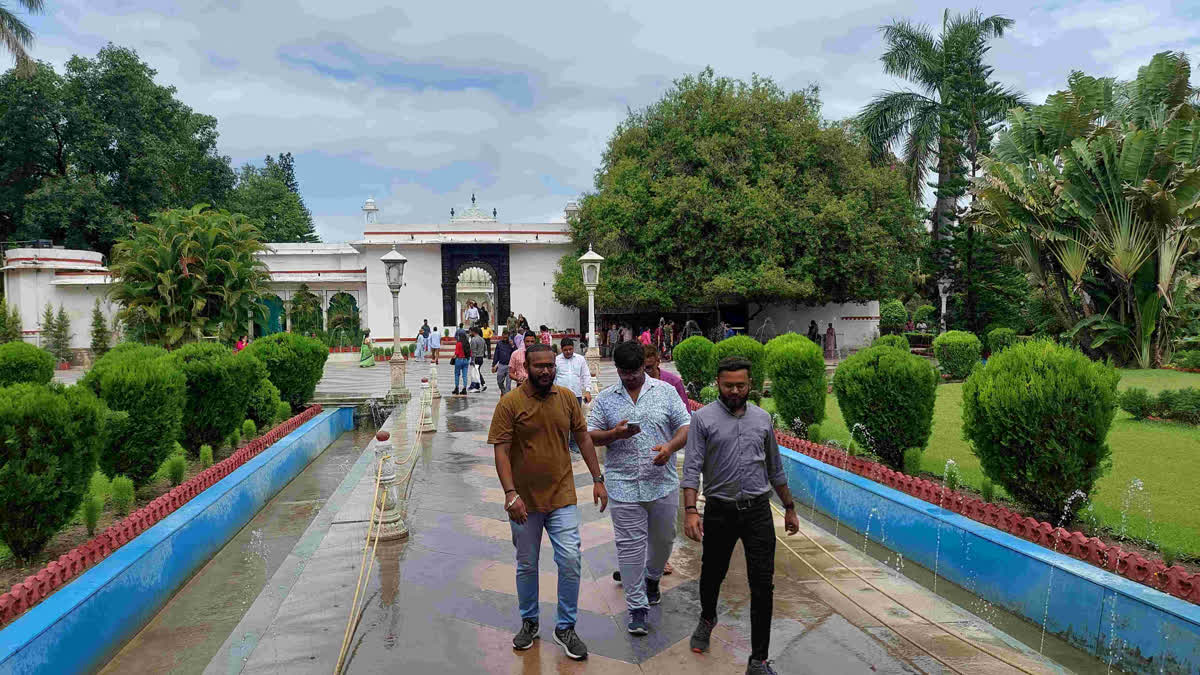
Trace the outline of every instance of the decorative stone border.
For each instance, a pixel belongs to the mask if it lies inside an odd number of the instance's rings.
[[[14,586],[10,591],[0,596],[0,627],[6,625],[155,524],[184,505],[190,500],[323,411],[321,405],[316,404],[272,429],[235,452],[229,457],[214,465],[107,528],[92,539],[47,564],[43,569]]]
[[[1161,560],[1149,560],[1138,554],[1108,545],[1096,537],[1090,537],[1079,531],[1069,531],[1018,513],[998,504],[988,503],[960,492],[947,490],[940,484],[900,473],[873,461],[851,456],[842,451],[776,431],[777,441],[783,446],[822,462],[900,491],[932,504],[1052,550],[1072,557],[1200,606],[1200,574],[1191,574],[1179,564],[1168,568]],[[689,412],[699,409],[703,404],[693,400],[688,404]]]

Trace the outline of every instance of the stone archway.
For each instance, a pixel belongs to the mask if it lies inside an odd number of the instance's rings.
[[[330,339],[340,346],[358,344],[361,340],[361,321],[360,312],[356,298],[343,290],[330,296],[326,315]]]
[[[490,325],[495,326],[496,297],[495,288],[495,281],[490,272],[480,266],[468,266],[460,273],[456,287],[456,316],[461,323],[468,324],[466,315],[469,302],[475,302],[481,313],[481,318],[487,315]]]
[[[490,276],[494,285],[495,308],[492,314],[492,320],[495,325],[503,325],[510,312],[509,248],[507,244],[443,244],[441,248],[442,266],[443,312],[443,325],[447,327],[456,326],[459,322],[457,308],[457,290],[459,277],[467,268],[476,267],[482,269]]]
[[[261,337],[284,331],[286,319],[286,311],[285,304],[279,296],[272,293],[262,297],[259,301],[266,309],[265,316],[259,316],[254,319],[253,324],[255,333],[254,337]]]

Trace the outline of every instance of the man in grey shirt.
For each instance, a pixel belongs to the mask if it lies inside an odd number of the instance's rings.
[[[487,386],[482,375],[481,366],[484,360],[488,355],[488,345],[482,336],[482,330],[477,327],[471,327],[469,341],[471,353],[471,379],[475,381],[470,386],[469,391],[486,391]]]
[[[690,642],[693,652],[707,651],[716,618],[717,599],[736,543],[741,538],[747,561],[747,573],[751,594],[751,653],[746,673],[750,675],[775,675],[767,660],[773,604],[773,581],[775,550],[775,528],[769,497],[773,487],[785,509],[785,529],[789,536],[800,529],[776,440],[770,414],[748,402],[751,362],[741,357],[727,357],[718,364],[717,384],[720,399],[693,413],[685,451],[684,474],[680,484],[684,494],[686,536],[703,544],[700,586],[701,616]],[[702,518],[696,506],[700,476],[704,477],[705,510]]]

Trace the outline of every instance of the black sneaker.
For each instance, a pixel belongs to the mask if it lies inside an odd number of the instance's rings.
[[[696,628],[693,633],[690,640],[690,646],[693,652],[700,653],[707,651],[709,647],[710,643],[711,632],[717,623],[715,619],[710,621],[701,617]]]
[[[750,659],[746,671],[746,675],[778,675],[771,666],[769,661],[765,660],[761,661]]]
[[[616,582],[620,583],[622,581],[621,572],[619,570],[612,572],[612,579]]]
[[[453,390],[452,395],[454,396],[458,396],[459,394],[460,393],[458,388],[457,387]]]
[[[657,605],[661,603],[660,581],[647,578],[645,581],[646,596],[650,605]]]
[[[513,637],[513,647],[518,650],[527,650],[532,646],[539,633],[539,623],[532,620],[524,619],[521,630]]]
[[[562,629],[555,629],[554,634],[554,641],[562,647],[568,657],[574,660],[583,660],[587,658],[588,654],[586,646],[576,633],[573,626]]]
[[[627,631],[631,634],[641,636],[648,634],[647,617],[648,609],[635,609],[630,611],[630,620],[627,626]]]

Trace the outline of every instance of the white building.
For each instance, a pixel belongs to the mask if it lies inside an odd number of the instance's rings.
[[[544,324],[560,332],[580,333],[584,317],[582,311],[559,304],[553,297],[553,281],[562,255],[574,252],[567,223],[505,223],[476,205],[473,194],[471,206],[442,223],[386,224],[378,222],[379,209],[371,198],[363,206],[365,226],[362,239],[347,243],[312,244],[272,243],[262,259],[271,273],[271,287],[278,297],[267,299],[273,314],[257,332],[290,329],[291,313],[279,312],[304,285],[319,298],[324,323],[331,303],[356,306],[362,327],[369,328],[373,339],[386,345],[392,341],[391,293],[386,285],[382,256],[394,246],[407,258],[400,300],[400,341],[412,341],[424,320],[441,329],[464,322],[466,300],[473,299],[489,310],[492,326],[502,326],[509,313],[524,315],[534,328]],[[82,351],[90,345],[90,320],[95,299],[100,297],[103,313],[110,318],[117,310],[105,293],[111,279],[101,253],[57,248],[17,248],[6,251],[2,268],[5,297],[19,308],[26,341],[41,345],[41,315],[47,302],[64,308],[71,321],[73,347]],[[789,330],[806,334],[810,320],[818,320],[821,335],[832,322],[842,349],[860,347],[878,332],[878,302],[812,307],[767,306],[741,327],[751,335],[766,338]],[[570,202],[565,212],[569,218],[578,207]]]

